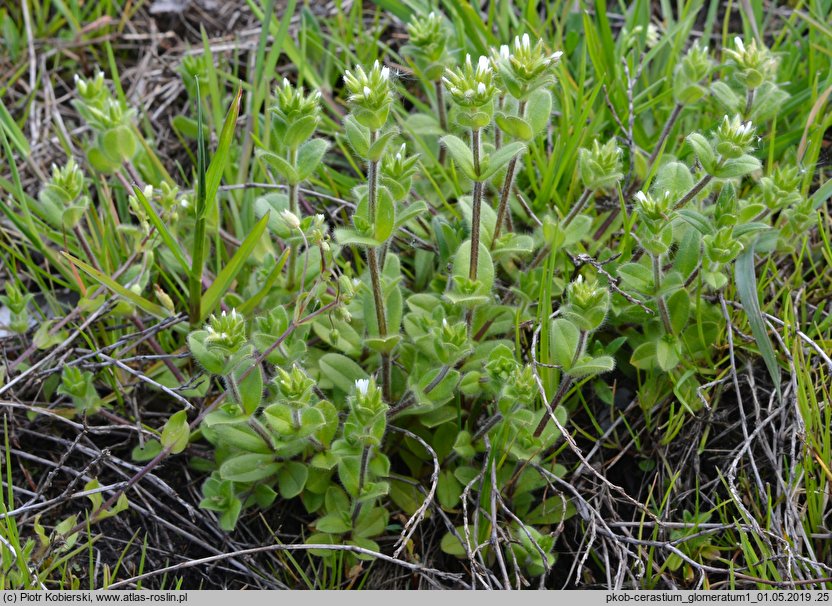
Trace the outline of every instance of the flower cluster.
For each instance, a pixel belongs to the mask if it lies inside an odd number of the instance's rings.
[[[284,130],[283,135],[292,139],[285,142],[288,148],[297,147],[312,135],[320,120],[320,92],[316,91],[306,95],[303,87],[294,87],[285,77],[281,86],[277,87],[274,94],[275,104],[270,108],[277,123]]]
[[[740,37],[735,37],[735,49],[726,48],[724,52],[738,69],[736,76],[738,81],[751,89],[757,89],[763,82],[775,80],[779,62],[777,58],[769,49],[753,40],[746,46]]]
[[[450,93],[454,102],[460,106],[468,108],[482,108],[491,104],[497,91],[494,81],[494,75],[492,67],[487,57],[480,56],[475,66],[470,55],[466,55],[465,61],[462,67],[455,69],[447,68],[442,81]]]
[[[223,311],[220,316],[212,315],[205,329],[207,333],[205,340],[205,345],[208,350],[231,355],[240,350],[246,342],[246,332],[245,319],[233,308],[230,313]]]
[[[594,140],[592,148],[581,148],[579,152],[579,166],[581,178],[585,187],[590,190],[595,191],[612,189],[623,177],[622,166],[622,151],[617,145],[614,139],[610,139],[603,146],[599,144],[598,140]]]
[[[731,119],[725,116],[722,122],[715,132],[715,150],[725,158],[738,158],[748,152],[756,139],[753,125],[751,121],[743,122],[738,114]]]
[[[697,41],[692,45],[675,70],[673,85],[674,98],[677,103],[685,105],[693,103],[701,99],[707,94],[707,90],[700,83],[708,76],[713,65],[709,53],[708,46],[700,47]]]
[[[372,68],[367,73],[362,66],[357,66],[354,71],[346,70],[344,76],[344,80],[349,96],[347,100],[356,119],[359,123],[373,131],[380,129],[386,121],[393,99],[393,91],[390,76],[390,69],[375,61]]]
[[[543,41],[539,40],[532,47],[528,33],[520,37],[516,37],[512,48],[507,45],[502,45],[493,60],[505,88],[514,97],[521,100],[526,99],[531,92],[539,88],[551,85],[555,80],[553,69],[559,62],[563,52],[548,53],[544,47]]]

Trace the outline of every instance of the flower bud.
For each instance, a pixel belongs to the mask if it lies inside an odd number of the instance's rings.
[[[357,66],[354,71],[346,70],[344,77],[344,82],[349,93],[348,102],[355,118],[359,123],[372,131],[378,131],[386,122],[393,99],[393,93],[389,68],[382,67],[377,60],[367,73],[361,66]]]
[[[276,88],[274,93],[275,103],[270,109],[277,125],[284,144],[291,149],[296,149],[313,134],[320,120],[320,92],[315,91],[306,96],[303,87],[294,88],[285,77],[282,84]]]
[[[804,199],[799,190],[799,186],[802,179],[797,166],[778,166],[772,174],[762,178],[759,185],[765,205],[771,210],[777,210],[799,204]]]
[[[708,47],[700,47],[697,40],[691,47],[682,59],[681,63],[677,66],[674,73],[673,90],[675,102],[682,104],[692,104],[706,95],[708,91],[700,84],[708,75],[712,67],[712,62],[708,52]]]
[[[741,251],[743,247],[733,234],[733,226],[726,226],[721,228],[714,234],[707,235],[703,236],[703,246],[706,259],[714,263],[725,264],[734,260]]]
[[[730,159],[737,158],[747,153],[751,148],[752,144],[756,141],[755,130],[751,121],[743,122],[739,115],[735,115],[730,121],[727,115],[715,132],[715,150],[724,157]]]
[[[610,303],[610,297],[609,290],[598,285],[597,280],[586,281],[580,274],[567,288],[567,298],[568,306],[563,314],[578,325],[581,330],[588,331],[596,330],[603,322],[606,317]]]
[[[517,99],[524,100],[536,89],[552,85],[555,81],[554,68],[559,62],[563,52],[548,53],[544,47],[543,40],[538,40],[532,47],[528,33],[515,38],[512,49],[507,45],[501,46],[499,50],[492,53],[492,60],[496,66],[502,83],[510,94]]]
[[[753,40],[746,46],[740,37],[734,37],[735,49],[725,48],[724,53],[738,70],[735,75],[736,79],[750,89],[756,89],[765,81],[775,81],[779,62],[776,56],[766,47]]]
[[[494,84],[494,76],[491,64],[486,56],[480,56],[475,67],[470,55],[466,55],[464,65],[455,69],[447,68],[442,79],[444,85],[449,92],[454,103],[464,108],[477,109],[490,107],[497,90]]]
[[[294,364],[290,372],[278,367],[275,379],[275,383],[281,393],[291,404],[300,405],[309,400],[309,396],[313,387],[315,382],[306,375],[304,371]]]
[[[622,165],[622,151],[617,145],[613,138],[602,146],[595,140],[591,149],[582,147],[579,151],[579,166],[582,182],[587,189],[594,191],[612,189],[623,178]]]
[[[205,345],[209,351],[229,355],[237,353],[247,342],[245,321],[242,315],[233,310],[229,313],[223,311],[220,316],[212,315],[206,327],[207,335],[205,339]]]
[[[444,56],[448,38],[448,34],[444,27],[444,19],[442,15],[432,10],[427,16],[415,16],[407,26],[407,30],[409,37],[408,53],[428,64],[441,62]]]

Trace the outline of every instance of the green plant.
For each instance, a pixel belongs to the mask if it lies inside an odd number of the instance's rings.
[[[140,433],[106,448],[137,463],[101,468],[134,473],[127,483],[85,485],[92,522],[130,524],[127,507],[176,512],[190,495],[146,494],[143,487],[186,461],[202,487],[201,510],[164,527],[210,553],[219,532],[274,538],[251,559],[251,578],[310,587],[362,586],[375,558],[451,585],[499,588],[551,583],[557,562],[576,584],[665,587],[727,581],[743,587],[810,579],[820,587],[829,550],[822,543],[829,478],[828,353],[829,184],[822,159],[830,50],[823,1],[761,16],[759,3],[747,3],[729,19],[720,6],[691,2],[634,4],[612,21],[605,2],[580,6],[491,1],[485,9],[451,0],[440,11],[377,0],[398,22],[358,2],[326,19],[305,7],[294,22],[271,2],[248,4],[262,28],[256,47],[226,54],[207,31],[174,71],[183,104],[141,108],[120,81],[124,49],[91,40],[79,25],[100,14],[87,7],[25,3],[38,51],[52,44],[51,9],[76,26],[72,53],[60,46],[44,63],[69,74],[100,61],[109,71],[77,76],[69,125],[54,132],[68,159],[49,176],[29,147],[18,108],[53,98],[40,79],[0,108],[0,143],[7,159],[0,252],[12,331],[0,395],[10,414],[41,416],[79,434],[75,444],[45,423],[17,422],[13,456],[24,459],[5,482],[28,482],[49,457],[25,458],[35,430],[72,445],[65,468],[118,430]],[[0,524],[4,573],[13,586],[79,584],[68,562],[78,553],[87,523],[61,513],[32,524],[32,543],[22,542],[12,520]],[[13,7],[0,15],[16,67],[9,88],[29,72]],[[731,39],[735,15],[757,40]],[[157,571],[172,566],[145,544],[140,557],[156,558]],[[154,116],[185,109],[161,127]],[[74,52],[86,60],[60,68]],[[139,490],[138,506],[122,497]]]

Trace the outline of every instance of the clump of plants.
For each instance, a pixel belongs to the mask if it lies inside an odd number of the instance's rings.
[[[203,473],[200,508],[214,513],[221,529],[232,534],[240,524],[290,507],[303,518],[300,539],[327,568],[348,570],[378,554],[414,554],[420,524],[440,529],[440,549],[479,585],[513,588],[547,576],[558,560],[564,523],[592,520],[589,505],[567,480],[574,474],[589,473],[581,444],[607,439],[612,429],[594,419],[600,409],[615,411],[620,387],[626,384],[644,429],[632,440],[667,446],[691,423],[718,406],[728,346],[733,363],[735,324],[748,323],[747,344],[762,357],[771,384],[779,390],[781,370],[759,306],[753,253],[789,256],[791,241],[817,223],[816,206],[794,161],[775,158],[760,139],[790,97],[778,79],[779,58],[760,43],[737,40],[718,57],[698,41],[686,45],[670,80],[646,82],[626,60],[627,104],[590,86],[580,52],[522,33],[480,55],[457,51],[454,24],[437,11],[412,18],[401,54],[346,67],[319,93],[298,73],[263,91],[219,97],[206,59],[189,59],[180,70],[195,117],[175,122],[177,133],[195,143],[190,189],[169,175],[136,125],[136,112],[112,94],[100,71],[91,79],[77,78],[76,110],[88,128],[84,168],[70,158],[25,206],[28,221],[49,228],[32,242],[43,251],[63,241],[64,255],[50,254],[67,284],[79,290],[84,313],[109,306],[146,338],[154,356],[138,379],[179,403],[156,437],[133,454],[150,469],[171,454],[190,453],[193,468]],[[95,386],[139,371],[68,365],[52,387],[82,415],[92,416],[114,402]],[[697,561],[719,561],[720,548],[684,527],[670,536],[682,548],[661,551],[666,572],[689,582]],[[1,301],[11,309],[11,330],[28,331],[31,296],[9,281]],[[118,188],[117,206],[96,206],[89,190],[92,178]],[[638,129],[618,116],[623,107],[652,116]],[[253,130],[242,145],[234,132],[244,106]],[[658,519],[660,504],[630,501],[641,516]],[[685,511],[686,525],[706,523],[709,515]],[[416,81],[401,78],[392,65],[411,66]],[[113,499],[93,504],[98,513],[116,512]],[[640,45],[638,32],[624,32],[630,49]],[[147,320],[168,324],[158,332],[146,331]]]

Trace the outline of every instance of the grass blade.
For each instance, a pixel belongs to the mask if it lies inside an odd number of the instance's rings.
[[[258,243],[268,223],[269,215],[268,212],[255,226],[226,265],[203,295],[200,319],[204,320],[218,305],[222,297],[228,290],[231,284],[250,256],[253,250]]]
[[[144,311],[158,318],[163,319],[170,316],[167,310],[135,293],[86,263],[65,252],[60,253],[73,264],[101,285],[118,295],[132,303]]]
[[[224,171],[229,162],[231,145],[237,120],[241,106],[242,88],[239,87],[227,114],[219,137],[216,151],[205,174],[206,185],[205,196],[206,203],[212,203],[216,197],[222,177]]]
[[[195,234],[192,255],[192,263],[189,278],[189,320],[192,328],[198,325],[200,320],[202,287],[202,279],[206,239],[205,232],[207,209],[205,153],[205,137],[203,127],[203,114],[199,80],[195,78],[197,103],[197,199],[195,207]]]
[[[779,397],[781,386],[780,370],[772,344],[766,329],[765,321],[760,308],[758,296],[757,281],[754,266],[754,248],[753,243],[740,254],[735,263],[735,277],[738,296],[748,318],[752,333],[777,391]]]
[[[133,188],[135,194],[141,205],[147,214],[150,221],[154,226],[164,242],[168,247],[186,274],[190,271],[190,267],[180,246],[169,231],[164,223],[146,198],[141,188],[134,184]]]

